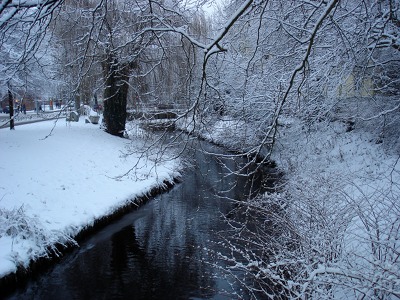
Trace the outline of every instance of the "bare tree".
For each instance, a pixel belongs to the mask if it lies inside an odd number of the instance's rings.
[[[14,98],[20,105],[27,100],[28,95],[37,95],[42,92],[42,96],[47,96],[51,89],[47,85],[47,91],[44,93],[43,82],[51,80],[53,71],[51,66],[52,62],[51,51],[47,46],[48,38],[46,34],[52,15],[57,7],[56,3],[43,3],[43,7],[35,8],[38,3],[33,4],[28,1],[23,3],[15,3],[15,1],[2,1],[0,8],[0,89],[6,89],[12,93]],[[10,112],[10,127],[14,119],[14,112],[19,113],[13,110],[13,106],[17,104],[9,102]]]
[[[175,101],[175,99],[162,99],[167,97],[178,97],[182,101],[188,80],[192,74],[190,65],[193,60],[193,50],[178,36],[172,36],[162,29],[158,29],[161,22],[163,27],[167,19],[169,26],[178,26],[188,24],[180,6],[167,6],[162,3],[142,1],[131,3],[127,1],[101,1],[97,3],[89,2],[80,4],[67,2],[60,14],[59,20],[65,15],[69,19],[62,21],[56,20],[62,27],[67,21],[76,32],[73,38],[73,47],[67,47],[74,55],[73,60],[67,65],[71,66],[71,70],[76,69],[74,76],[78,90],[83,88],[85,79],[92,77],[93,70],[101,66],[104,80],[104,121],[106,130],[112,134],[122,136],[125,128],[126,116],[126,107],[129,100],[129,89],[136,102],[140,100],[157,102],[162,101]],[[66,57],[71,56],[70,52],[66,53]],[[71,32],[63,34],[67,37]],[[166,66],[169,72],[165,74]],[[64,35],[60,32],[58,36]]]

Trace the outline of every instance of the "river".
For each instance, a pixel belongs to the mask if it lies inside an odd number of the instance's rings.
[[[261,184],[258,179],[251,184],[245,177],[233,175],[226,169],[237,170],[246,161],[225,159],[221,161],[203,151],[192,151],[190,155],[194,165],[185,171],[181,182],[168,192],[155,197],[138,209],[129,213],[82,242],[80,247],[68,254],[58,263],[37,278],[31,280],[7,299],[247,299],[247,294],[221,268],[225,262],[216,259],[215,252],[223,253],[229,250],[220,247],[217,243],[228,226],[224,220],[237,205],[232,199],[246,199],[250,190]],[[220,152],[222,150],[207,143],[201,143],[210,152]]]

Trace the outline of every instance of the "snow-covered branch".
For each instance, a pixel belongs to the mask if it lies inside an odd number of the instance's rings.
[[[32,22],[36,22],[52,14],[55,9],[63,3],[63,0],[27,0],[23,1],[11,0],[3,0],[0,4],[0,29],[4,29],[8,23],[18,16],[19,14],[23,14],[20,20],[26,22],[28,19]]]

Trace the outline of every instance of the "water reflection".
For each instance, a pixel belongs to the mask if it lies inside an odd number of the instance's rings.
[[[242,291],[236,291],[218,270],[213,253],[226,251],[213,242],[219,238],[217,234],[227,227],[221,216],[227,215],[236,205],[227,198],[244,198],[250,186],[245,178],[227,175],[226,165],[233,170],[239,168],[233,160],[224,160],[222,164],[214,157],[196,151],[191,153],[196,165],[184,174],[183,182],[170,191],[152,200],[137,211],[132,212],[117,222],[109,226],[82,244],[80,249],[65,257],[63,261],[46,274],[35,281],[31,281],[27,287],[13,295],[10,299],[232,299],[246,297]]]

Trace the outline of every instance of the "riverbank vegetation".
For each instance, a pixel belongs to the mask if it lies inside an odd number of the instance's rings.
[[[237,223],[234,218],[225,219],[231,226],[231,231],[222,233],[220,243],[233,250],[231,258],[213,253],[231,267],[226,270],[257,298],[265,294],[293,299],[308,297],[319,299],[356,299],[365,297],[375,299],[391,299],[399,293],[398,280],[399,197],[398,136],[394,133],[399,124],[395,115],[386,116],[387,125],[381,128],[382,119],[367,117],[376,114],[376,98],[364,99],[354,99],[346,101],[346,112],[351,111],[349,107],[363,103],[359,119],[350,125],[340,115],[343,111],[339,111],[330,118],[314,124],[306,124],[298,118],[282,119],[276,146],[269,157],[276,162],[278,169],[285,175],[276,182],[275,192],[270,191],[246,202],[238,201],[238,208],[230,214],[240,216],[243,222]],[[237,123],[230,119],[224,127],[221,120],[215,122],[215,130],[203,131],[204,137],[212,141],[229,146],[237,142],[230,133]],[[383,139],[381,133],[383,128],[386,134]]]
[[[223,258],[232,262],[231,271],[242,269],[246,278],[237,278],[258,298],[259,294],[293,298],[361,298],[387,299],[400,297],[399,232],[400,228],[398,142],[399,109],[400,5],[399,0],[318,1],[274,1],[234,0],[225,2],[217,8],[218,13],[211,17],[201,11],[204,4],[215,1],[117,1],[27,1],[25,6],[5,1],[0,7],[1,53],[3,58],[1,81],[5,94],[11,91],[20,96],[38,87],[42,78],[51,78],[55,88],[46,92],[74,103],[77,108],[81,102],[104,101],[104,130],[114,135],[123,136],[126,129],[127,107],[138,112],[156,108],[175,109],[178,114],[176,124],[187,131],[213,140],[245,155],[261,166],[273,160],[285,174],[275,193],[269,193],[248,202],[246,211],[249,216],[261,214],[257,228],[246,228],[245,224],[232,224],[232,236],[248,241],[248,248],[238,249],[233,240],[225,241],[235,255]],[[143,151],[149,151],[159,144],[153,141]],[[36,80],[26,80],[34,74]]]

